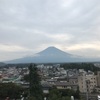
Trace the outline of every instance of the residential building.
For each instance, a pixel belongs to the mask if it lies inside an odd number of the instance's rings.
[[[78,88],[78,84],[66,82],[55,82],[55,87],[56,85],[57,89],[71,89],[76,91]]]
[[[96,74],[95,76],[93,72],[90,72],[86,73],[81,73],[78,78],[79,89],[81,93],[82,91],[84,93],[85,92],[89,92],[89,93],[93,92],[94,89],[97,85],[97,78]]]

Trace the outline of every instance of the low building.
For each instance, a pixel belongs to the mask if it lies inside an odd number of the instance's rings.
[[[53,85],[52,85],[47,82],[43,82],[41,83],[42,87],[43,93],[48,94],[50,89],[51,89]]]
[[[71,89],[75,91],[78,89],[78,84],[71,83],[67,82],[55,82],[55,87],[56,85],[57,89]]]

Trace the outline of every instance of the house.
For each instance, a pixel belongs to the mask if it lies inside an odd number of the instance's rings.
[[[55,82],[54,86],[56,86],[58,90],[59,89],[71,89],[75,91],[78,89],[78,84],[74,83],[66,82]]]
[[[53,85],[52,85],[47,82],[43,82],[41,83],[42,87],[43,93],[48,94],[50,89],[51,89]]]

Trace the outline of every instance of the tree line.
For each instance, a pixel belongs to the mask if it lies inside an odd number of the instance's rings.
[[[61,64],[61,68],[62,67],[67,70],[68,69],[84,69],[86,71],[90,70],[91,71],[95,72],[96,75],[97,71],[100,71],[100,68],[93,65],[95,64],[91,63],[67,63],[65,64]]]

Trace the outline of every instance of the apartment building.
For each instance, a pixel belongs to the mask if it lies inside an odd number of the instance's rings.
[[[89,73],[91,72],[87,73],[81,73],[78,78],[79,89],[81,93],[82,91],[82,93],[86,92],[90,93],[93,92],[94,89],[97,85],[97,76],[93,74],[95,73]]]

